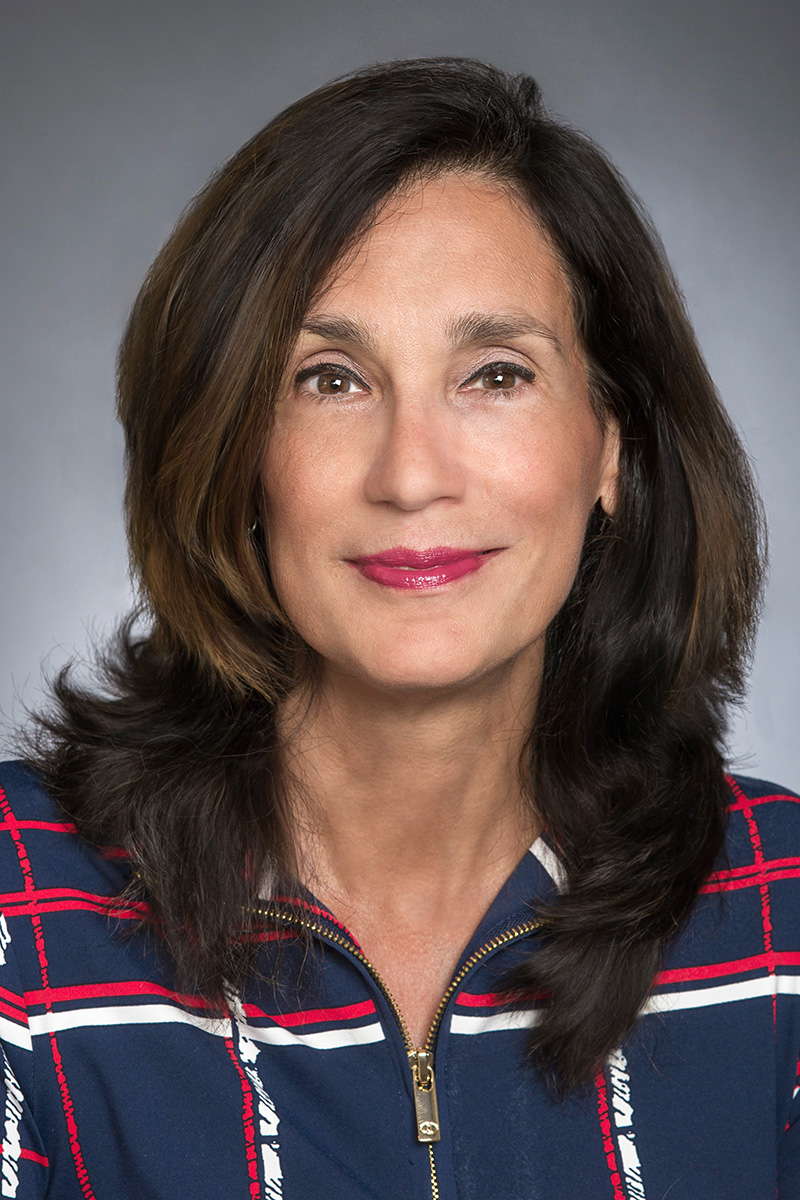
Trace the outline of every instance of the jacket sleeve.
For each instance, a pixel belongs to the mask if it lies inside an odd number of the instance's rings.
[[[0,1126],[2,1133],[0,1184],[0,1198],[12,1197],[18,1200],[43,1200],[47,1193],[50,1180],[50,1169],[47,1154],[34,1118],[32,1103],[33,1083],[33,1048],[22,983],[12,949],[5,916],[0,912]]]
[[[793,1200],[800,1195],[800,1062],[798,1062],[798,1072],[788,1121],[779,1141],[778,1150],[778,1197],[782,1200]]]

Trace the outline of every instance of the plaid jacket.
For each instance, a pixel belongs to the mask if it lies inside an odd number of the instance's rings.
[[[318,948],[302,989],[255,986],[227,1020],[212,1019],[201,998],[176,994],[170,964],[157,937],[135,930],[141,906],[115,902],[128,870],[125,858],[88,847],[23,767],[9,763],[0,769],[0,1033],[4,1050],[1,1196],[32,1200],[567,1200],[764,1200],[800,1198],[800,799],[758,781],[732,779],[727,862],[704,886],[691,921],[676,942],[635,1029],[586,1094],[555,1104],[523,1060],[525,1033],[536,1011],[510,1011],[496,991],[499,976],[537,943],[530,901],[557,888],[560,863],[544,839],[537,841],[502,890],[466,950],[427,1047],[411,1047],[397,1014],[347,930],[309,897],[299,897],[263,944],[267,956],[281,937],[285,978],[300,964],[292,925],[306,924]]]

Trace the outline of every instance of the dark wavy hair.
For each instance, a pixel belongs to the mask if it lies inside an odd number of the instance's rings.
[[[547,996],[530,1042],[533,1059],[562,1092],[584,1081],[634,1024],[670,938],[679,930],[722,847],[726,804],[722,759],[726,705],[740,696],[762,590],[762,517],[745,454],[714,389],[656,234],[639,203],[592,140],[547,113],[535,82],[471,60],[432,59],[382,64],[335,81],[289,107],[227,162],[190,205],[149,272],[132,312],[119,355],[119,413],[127,438],[127,514],[131,556],[145,620],[138,635],[130,619],[102,656],[102,682],[93,690],[62,671],[28,759],[87,839],[126,848],[184,983],[216,1001],[245,985],[257,958],[241,914],[253,905],[266,870],[289,887],[298,875],[277,737],[276,708],[313,670],[313,656],[285,618],[272,590],[263,536],[251,533],[261,505],[260,468],[275,398],[300,323],[315,294],[392,194],[412,181],[450,170],[478,171],[521,196],[552,242],[569,283],[595,405],[618,422],[621,435],[620,489],[614,518],[593,514],[573,591],[548,632],[542,693],[520,765],[523,785],[565,861],[567,889],[542,915],[542,942],[507,985]]]

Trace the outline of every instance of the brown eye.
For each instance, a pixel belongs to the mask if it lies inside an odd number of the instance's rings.
[[[500,361],[488,363],[467,380],[464,386],[479,391],[509,392],[514,391],[525,383],[532,384],[535,379],[534,372],[521,364]]]
[[[313,366],[304,368],[295,376],[295,385],[299,387],[305,386],[306,391],[318,397],[331,398],[343,396],[355,396],[368,392],[367,384],[354,373],[334,363],[320,363]]]
[[[516,373],[505,369],[493,369],[484,373],[480,378],[483,387],[489,390],[506,390],[514,388],[517,383],[518,377]]]
[[[333,372],[324,372],[316,376],[317,385],[317,389],[321,394],[332,395],[336,395],[346,393],[350,391],[352,381],[344,375]]]

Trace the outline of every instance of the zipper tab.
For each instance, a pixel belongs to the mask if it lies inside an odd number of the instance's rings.
[[[422,1143],[434,1143],[440,1140],[440,1132],[438,1107],[433,1066],[433,1054],[428,1050],[416,1049],[408,1053],[413,1079],[418,1141]]]

